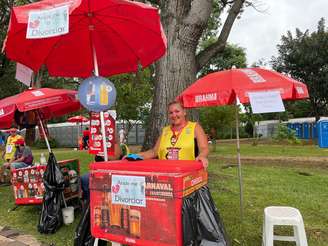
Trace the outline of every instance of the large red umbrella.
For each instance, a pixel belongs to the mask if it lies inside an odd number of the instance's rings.
[[[77,98],[77,92],[72,90],[59,89],[43,88],[38,89],[29,89],[19,94],[0,100],[0,128],[9,128],[14,120],[16,111],[23,112],[31,111],[36,110],[40,116],[41,114],[43,119],[49,119],[53,117],[61,116],[71,112],[78,111],[81,106]],[[42,123],[41,125],[42,129],[43,127]]]
[[[145,4],[123,0],[99,0],[95,1],[85,0],[46,0],[13,8],[8,31],[4,48],[6,55],[11,59],[21,63],[37,72],[44,63],[48,69],[50,75],[54,76],[75,77],[88,77],[94,72],[96,76],[100,75],[104,76],[137,71],[139,66],[146,67],[161,57],[166,52],[166,39],[160,21],[160,17],[157,9]],[[55,37],[38,39],[26,39],[29,13],[69,5],[69,30],[67,34]],[[103,112],[100,112],[101,126],[103,137],[103,146],[107,146],[106,141]],[[104,159],[107,160],[107,154],[104,150]]]
[[[145,4],[122,0],[99,0],[95,1],[85,0],[45,0],[13,8],[4,49],[8,58],[21,63],[31,68],[37,72],[44,63],[47,67],[50,75],[68,77],[89,77],[97,64],[99,64],[99,75],[106,76],[129,72],[136,72],[140,64],[144,68],[161,57],[166,52],[166,39],[161,26],[159,14],[157,9]],[[27,39],[26,35],[29,12],[44,10],[65,5],[69,5],[69,33],[56,37],[37,39]],[[93,60],[96,55],[96,61]]]
[[[213,106],[235,104],[237,95],[241,103],[249,103],[248,93],[253,92],[279,90],[283,100],[292,100],[308,98],[309,96],[306,85],[289,77],[275,71],[259,68],[246,68],[244,69],[234,69],[217,72],[209,74],[199,79],[180,94],[178,98],[182,101],[184,106],[188,108],[196,107]]]
[[[195,82],[182,92],[177,98],[177,100],[181,101],[184,107],[189,108],[212,106],[216,106],[236,104],[238,98],[241,103],[250,103],[250,101],[248,93],[255,92],[279,91],[283,100],[294,100],[308,98],[309,96],[307,88],[305,84],[277,72],[260,68],[246,68],[244,69],[234,69],[217,72],[206,75]],[[243,216],[243,200],[241,167],[239,133],[239,127],[238,112],[236,109],[236,125],[237,147],[237,153],[239,177],[240,199],[241,216]]]

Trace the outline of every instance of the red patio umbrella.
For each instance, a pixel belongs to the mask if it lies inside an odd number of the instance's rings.
[[[283,100],[294,100],[308,98],[309,96],[306,85],[289,77],[274,71],[260,68],[247,68],[243,69],[234,69],[217,72],[206,75],[195,82],[182,92],[177,98],[177,100],[181,101],[184,107],[189,108],[212,106],[231,105],[236,103],[238,98],[241,103],[250,103],[248,93],[253,92],[279,91]],[[237,153],[239,177],[240,197],[241,216],[243,216],[243,200],[241,167],[240,154],[239,129],[239,119],[238,112],[236,109],[236,126],[237,148]]]
[[[235,104],[237,95],[241,103],[249,103],[248,93],[253,92],[279,90],[283,100],[294,100],[307,98],[309,97],[306,85],[289,77],[275,71],[259,68],[246,68],[244,69],[234,69],[217,72],[206,75],[195,82],[181,93],[178,97],[183,103],[184,106],[188,108],[209,106],[228,105]]]
[[[100,75],[104,76],[137,71],[139,66],[146,67],[161,57],[166,52],[166,39],[160,21],[160,17],[156,8],[142,3],[123,0],[99,0],[95,1],[85,0],[45,0],[38,2],[13,8],[6,40],[3,47],[7,57],[38,71],[42,65],[45,65],[52,76],[76,77],[88,77],[94,72],[96,76]],[[29,13],[33,11],[47,10],[62,6],[69,6],[69,33],[56,37],[37,39],[26,39],[27,27]],[[100,112],[101,126],[103,137],[103,146],[107,146],[106,141],[103,112]],[[104,159],[107,160],[107,154],[104,150]]]
[[[67,119],[68,122],[75,123],[79,123],[88,122],[89,120],[89,119],[81,115],[77,115],[79,116],[74,116]]]
[[[67,119],[68,122],[75,123],[78,125],[80,122],[80,126],[81,130],[78,128],[78,131],[77,138],[79,144],[80,132],[81,131],[82,131],[82,123],[84,122],[88,122],[89,120],[89,119],[81,115],[76,115],[78,116],[74,116]]]
[[[19,94],[0,100],[0,128],[9,128],[14,120],[16,111],[23,112],[31,111],[36,110],[40,116],[41,114],[43,119],[49,119],[53,117],[57,117],[71,112],[78,111],[81,106],[77,98],[77,92],[72,90],[59,89],[43,88],[38,89],[29,89]],[[44,133],[42,121],[39,117],[41,127]],[[50,147],[46,138],[47,145],[50,152]]]
[[[76,77],[89,77],[96,66],[94,59],[96,54],[96,61],[99,65],[99,75],[106,76],[129,72],[137,72],[139,64],[146,67],[162,56],[166,50],[166,39],[161,26],[159,14],[157,9],[145,4],[122,0],[99,0],[95,1],[85,0],[45,0],[13,8],[4,49],[8,58],[21,63],[37,71],[45,64],[51,76]],[[57,37],[33,39],[27,39],[26,35],[29,12],[44,10],[65,5],[69,5],[69,33]]]

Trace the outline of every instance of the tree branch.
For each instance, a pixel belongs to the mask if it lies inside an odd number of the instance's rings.
[[[227,40],[228,37],[230,33],[234,22],[238,15],[241,11],[245,0],[235,0],[232,6],[229,11],[229,13],[225,21],[219,36],[216,42],[209,46],[204,50],[202,51],[196,56],[197,68],[198,71],[209,62],[210,59],[216,55],[224,50]]]

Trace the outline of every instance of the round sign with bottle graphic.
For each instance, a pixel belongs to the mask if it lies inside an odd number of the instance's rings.
[[[116,89],[113,83],[107,79],[103,77],[99,76],[93,76],[84,80],[79,87],[78,94],[80,102],[84,107],[90,111],[97,112],[105,111],[112,107],[116,100]]]

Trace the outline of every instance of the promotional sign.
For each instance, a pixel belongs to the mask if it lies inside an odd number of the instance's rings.
[[[113,175],[112,178],[112,188],[111,186],[112,194],[111,192],[112,198],[112,203],[115,204],[129,205],[132,206],[146,207],[145,190],[145,177],[137,176],[129,176]]]
[[[30,87],[32,78],[33,70],[32,70],[28,67],[22,64],[18,63],[16,65],[16,74],[15,78],[19,81]]]
[[[110,175],[106,172],[90,173],[90,182],[91,198],[90,205],[91,219],[92,235],[112,241],[130,245],[136,244],[139,245],[158,245],[163,246],[176,245],[176,237],[177,225],[176,220],[177,212],[173,195],[173,179],[165,177],[153,176],[140,177],[145,184],[142,188],[146,194],[145,198],[147,202],[146,206],[120,204],[114,202],[115,196],[113,193],[117,193],[130,185],[123,185],[118,188],[117,183],[118,180],[125,182],[124,175]],[[125,176],[132,187],[133,181],[129,180],[129,176]],[[132,180],[137,177],[138,176],[131,176]],[[180,203],[183,200],[179,199]]]
[[[84,107],[90,111],[95,112],[99,112],[108,110],[109,108],[113,106],[116,100],[116,90],[114,84],[107,79],[103,77],[98,76],[94,76],[88,78],[82,82],[79,88],[78,93],[80,102]]]
[[[101,129],[100,114],[95,112],[91,112],[90,115],[90,128],[89,149],[89,153],[92,154],[103,155],[103,145]],[[105,128],[106,136],[107,152],[109,156],[113,156],[114,154],[115,140],[115,121],[113,117],[111,116],[109,112],[104,112],[104,116]]]
[[[280,93],[279,91],[267,91],[263,92],[249,92],[248,95],[249,97],[252,110],[253,113],[263,113],[280,112],[284,112],[285,110]]]
[[[16,205],[33,204],[42,204],[43,200],[43,196],[45,191],[43,180],[43,176],[47,166],[38,164],[31,167],[16,169],[11,169],[12,175],[12,182],[15,200]],[[58,161],[59,168],[63,174],[65,182],[64,191],[64,196],[66,200],[80,196],[80,165],[78,159],[71,159],[69,160]]]
[[[28,23],[26,35],[26,39],[34,39],[45,38],[63,35],[69,33],[69,19],[68,14],[69,6],[60,6],[60,7],[39,11],[33,11],[29,12]]]

